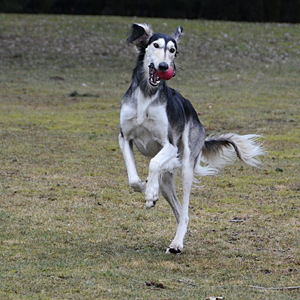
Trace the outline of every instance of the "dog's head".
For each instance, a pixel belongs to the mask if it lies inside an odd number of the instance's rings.
[[[145,53],[144,60],[144,67],[147,71],[149,82],[152,86],[158,86],[161,79],[169,79],[176,74],[173,72],[172,63],[175,67],[174,61],[177,51],[177,45],[180,39],[183,28],[178,26],[175,32],[171,35],[164,34],[160,33],[153,33],[151,26],[147,24],[133,24],[131,36],[126,40],[130,43],[135,45],[139,51]]]

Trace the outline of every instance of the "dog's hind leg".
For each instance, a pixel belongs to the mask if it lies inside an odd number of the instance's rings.
[[[182,201],[180,213],[180,219],[177,225],[177,229],[176,234],[174,239],[171,243],[166,252],[169,253],[181,253],[183,247],[183,243],[185,235],[186,234],[189,220],[189,213],[188,215],[190,194],[192,186],[194,179],[194,174],[195,164],[198,160],[202,146],[199,140],[201,137],[201,127],[192,126],[193,124],[188,128],[187,127],[183,135],[182,142],[183,149],[181,163],[182,191],[183,196]]]
[[[184,237],[187,231],[188,224],[189,218],[188,212],[189,206],[189,199],[194,177],[193,170],[193,165],[188,162],[182,161],[182,177],[183,197],[182,204],[180,214],[180,219],[177,228],[176,234],[174,239],[168,248],[166,252],[169,253],[181,253],[183,247],[183,243]]]
[[[175,184],[175,180],[176,174],[173,172],[165,172],[161,174],[160,183],[160,192],[170,205],[172,209],[176,219],[178,226],[180,219],[181,205],[177,197]]]
[[[127,141],[120,133],[119,138],[119,144],[124,157],[125,163],[127,170],[129,182],[129,185],[137,192],[144,192],[145,190],[146,183],[141,180],[138,175],[135,164],[133,150],[133,143],[129,141]]]

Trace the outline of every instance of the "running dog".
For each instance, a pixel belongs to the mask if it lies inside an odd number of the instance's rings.
[[[177,48],[183,28],[179,26],[173,35],[158,33],[153,33],[151,26],[147,24],[133,24],[131,36],[127,39],[128,43],[135,45],[139,53],[136,66],[133,72],[132,83],[122,99],[120,118],[120,125],[119,144],[124,157],[130,186],[137,192],[145,193],[146,208],[150,208],[154,206],[159,197],[159,191],[170,205],[174,213],[177,223],[177,229],[175,237],[167,249],[166,253],[180,253],[183,248],[184,237],[186,233],[189,219],[188,213],[190,193],[195,176],[203,176],[216,174],[219,169],[233,162],[237,156],[242,162],[252,166],[258,166],[260,162],[256,157],[263,154],[263,149],[257,142],[258,135],[239,135],[231,133],[205,139],[205,129],[191,103],[175,90],[167,86],[166,81],[176,74],[175,59],[177,52]],[[140,179],[136,169],[133,148],[134,144],[140,153],[150,159],[148,179],[144,182]],[[176,194],[175,181],[175,173],[181,167],[183,200],[180,204]]]

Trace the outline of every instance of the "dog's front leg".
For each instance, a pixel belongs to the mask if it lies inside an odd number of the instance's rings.
[[[149,171],[148,180],[145,193],[146,207],[150,208],[154,206],[159,197],[159,176],[164,170],[169,169],[175,168],[178,166],[177,153],[177,148],[168,142],[155,157],[151,159],[149,166]]]
[[[136,192],[145,192],[146,183],[142,181],[139,177],[136,169],[133,151],[133,145],[132,141],[128,141],[125,137],[120,134],[119,137],[119,144],[124,158],[127,171],[128,174],[129,184]]]

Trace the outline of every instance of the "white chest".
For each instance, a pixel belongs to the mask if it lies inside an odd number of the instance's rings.
[[[131,96],[134,102],[123,105],[121,110],[120,125],[123,133],[127,139],[133,140],[140,152],[147,156],[152,156],[160,150],[161,146],[165,143],[168,138],[168,120],[166,112],[166,105],[155,100],[155,98],[144,98],[141,93],[136,92]]]
[[[141,125],[149,120],[149,114],[151,113],[152,109],[151,104],[153,103],[154,99],[155,98],[146,98],[141,94],[143,93],[137,93],[136,98],[137,99],[138,99],[137,103],[136,112],[136,121],[137,125]]]
[[[122,108],[120,117],[120,121],[122,129],[125,130],[127,129],[123,127],[128,127],[127,130],[132,130],[138,127],[146,127],[149,129],[156,130],[156,127],[163,127],[168,126],[168,122],[166,112],[166,104],[156,101],[156,96],[152,97],[146,98],[138,88],[132,95],[132,102],[126,103]]]

